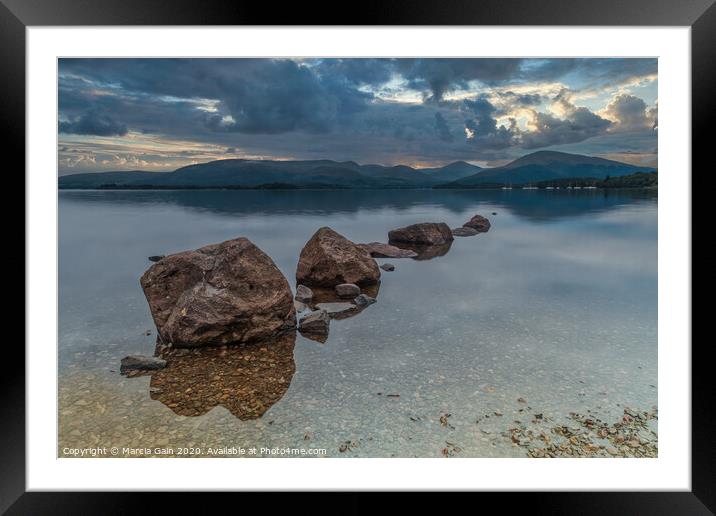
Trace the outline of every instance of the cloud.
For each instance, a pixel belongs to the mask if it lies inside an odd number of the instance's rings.
[[[448,91],[467,88],[470,81],[479,81],[485,84],[495,84],[512,79],[518,75],[521,59],[467,58],[469,59],[403,59],[398,61],[396,66],[411,87],[425,92],[426,100],[440,102]]]
[[[106,114],[101,114],[94,111],[89,111],[72,120],[62,121],[59,122],[59,133],[105,136],[122,136],[126,135],[128,131],[127,126],[116,121]]]
[[[436,112],[434,116],[435,116],[435,129],[438,136],[442,141],[451,142],[455,139],[449,127],[445,118],[440,112]]]
[[[627,94],[617,94],[611,101],[603,111],[604,116],[614,121],[614,131],[628,131],[648,129],[654,129],[657,127],[658,109],[657,107],[648,108],[644,100],[635,96]]]
[[[312,68],[297,61],[285,59],[147,59],[83,60],[62,60],[63,71],[73,77],[77,74],[87,74],[94,79],[90,84],[121,90],[125,98],[145,103],[166,104],[180,103],[196,111],[202,98],[205,102],[201,124],[210,131],[258,134],[275,134],[293,131],[305,131],[317,133],[330,131],[339,119],[363,109],[373,95],[360,90],[342,75],[320,75]],[[85,85],[79,99],[75,89],[66,93],[61,86],[61,106],[83,105],[106,101],[92,93]],[[109,66],[105,61],[117,61]],[[118,97],[113,93],[109,97]]]
[[[594,113],[585,107],[577,106],[571,102],[572,92],[564,87],[553,99],[550,107],[551,113],[538,112],[533,109],[530,124],[530,131],[521,134],[521,147],[528,149],[538,148],[580,142],[592,137],[605,133],[611,126],[612,122]]]
[[[151,162],[169,166],[230,156],[293,159],[331,158],[384,163],[435,163],[459,160],[491,160],[518,157],[528,149],[577,144],[619,133],[629,137],[606,139],[599,147],[600,153],[654,148],[657,108],[653,102],[656,59],[556,59],[310,58],[306,59],[59,59],[59,142],[80,149],[83,135],[105,136],[91,152],[111,152],[125,157],[152,154]],[[111,156],[103,156],[99,162],[120,163]],[[629,102],[615,100],[617,95],[627,95]],[[91,162],[81,161],[76,167],[90,166]]]
[[[512,119],[509,126],[498,125],[495,117],[496,107],[484,97],[480,97],[474,100],[464,100],[464,109],[471,117],[465,120],[465,131],[468,142],[483,150],[497,150],[507,148],[515,144],[519,134],[516,125],[516,121]]]
[[[317,73],[325,78],[343,77],[349,83],[360,86],[365,85],[379,86],[385,84],[391,80],[397,71],[396,68],[396,61],[393,59],[375,58],[351,58],[345,59],[341,58],[317,60],[315,65]]]

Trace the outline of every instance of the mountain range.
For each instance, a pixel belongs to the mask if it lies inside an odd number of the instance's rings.
[[[287,161],[228,159],[186,166],[170,172],[123,171],[75,174],[60,177],[58,183],[59,189],[113,189],[191,188],[200,189],[229,188],[433,188],[476,188],[512,184],[516,185],[573,178],[588,178],[601,179],[643,172],[655,172],[654,168],[637,166],[600,158],[550,151],[539,151],[522,157],[502,167],[484,168],[461,161],[437,168],[414,168],[406,166],[361,165],[352,161],[338,162],[329,160]]]

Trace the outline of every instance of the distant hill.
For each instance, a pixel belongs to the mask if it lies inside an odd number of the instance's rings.
[[[521,185],[553,180],[582,178],[603,179],[607,177],[615,177],[632,174],[639,172],[655,172],[654,168],[637,166],[601,158],[551,151],[539,151],[527,155],[501,167],[489,169],[484,169],[470,176],[445,184],[435,186],[439,188],[463,188],[480,187],[485,184],[494,185]]]
[[[60,177],[58,183],[59,189],[214,189],[218,188],[255,189],[337,188],[341,189],[412,188],[473,188],[498,187],[504,184],[525,184],[548,180],[585,177],[599,179],[655,170],[602,159],[556,152],[535,152],[500,168],[485,169],[459,160],[443,167],[416,169],[406,166],[361,165],[351,161],[339,162],[329,160],[285,161],[229,159],[185,166],[171,172],[125,171],[75,174]]]
[[[93,189],[105,184],[122,184],[137,180],[145,179],[150,180],[158,174],[154,172],[134,171],[119,171],[117,172],[85,173],[62,176],[58,179],[59,188],[76,189]]]
[[[478,166],[462,161],[457,161],[440,168],[432,168],[420,169],[420,172],[427,174],[433,178],[445,181],[455,181],[475,174],[485,169]]]
[[[338,162],[329,160],[289,161],[227,159],[182,167],[172,172],[151,172],[135,171],[74,174],[60,177],[58,183],[60,189],[175,189],[247,188],[426,188],[472,175],[482,168],[463,162],[456,162],[441,168],[417,169],[405,166],[360,165],[352,161]]]

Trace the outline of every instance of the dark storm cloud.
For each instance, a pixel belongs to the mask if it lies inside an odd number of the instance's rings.
[[[399,60],[397,65],[402,74],[409,82],[410,86],[416,89],[425,91],[427,100],[441,101],[446,93],[455,89],[464,89],[470,81],[479,81],[485,84],[493,85],[517,77],[522,59],[490,59],[476,58],[474,59],[425,59]]]
[[[340,75],[318,75],[309,67],[291,60],[251,59],[240,60],[162,59],[76,60],[63,60],[63,72],[75,74],[85,74],[93,78],[95,83],[119,87],[125,91],[189,99],[213,99],[218,101],[218,112],[204,117],[205,128],[221,132],[238,132],[254,134],[273,134],[298,130],[313,132],[325,132],[330,130],[339,118],[361,110],[373,95],[359,90]],[[77,98],[63,101],[77,103]]]
[[[343,77],[348,82],[357,85],[380,85],[388,83],[397,71],[397,62],[393,59],[362,58],[342,59],[328,59],[318,60],[316,64],[316,71],[323,77]]]
[[[122,136],[126,135],[128,131],[127,126],[114,120],[109,116],[105,114],[101,114],[94,111],[89,111],[72,120],[64,121],[60,121],[58,129],[60,133],[88,135],[107,136]]]
[[[478,98],[474,100],[467,100],[464,102],[465,110],[471,117],[465,120],[465,126],[468,131],[468,141],[480,149],[489,150],[495,150],[504,149],[513,145],[518,135],[515,121],[512,119],[509,126],[498,125],[495,116],[497,109],[485,98]]]
[[[439,112],[435,112],[435,129],[438,136],[442,141],[451,142],[455,139],[452,133],[444,116]]]
[[[517,93],[510,91],[502,92],[497,94],[498,98],[512,107],[530,107],[539,105],[544,101],[544,97],[539,94],[531,94]]]

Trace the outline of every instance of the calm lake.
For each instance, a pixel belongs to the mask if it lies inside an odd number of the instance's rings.
[[[611,424],[621,418],[625,407],[652,411],[657,403],[657,196],[645,191],[383,190],[379,191],[59,191],[59,456],[65,447],[195,447],[204,455],[213,447],[326,449],[326,456],[407,457],[525,457],[525,450],[508,437],[515,424],[535,427],[569,423],[569,413],[589,414]],[[394,272],[383,272],[376,302],[355,316],[332,321],[327,341],[322,344],[297,335],[277,348],[247,357],[230,351],[205,357],[183,356],[183,377],[164,372],[130,378],[119,375],[120,359],[129,354],[153,354],[157,334],[138,279],[150,265],[149,255],[170,254],[245,235],[269,255],[295,288],[295,270],[301,248],[320,226],[329,226],[354,242],[387,242],[388,230],[418,222],[443,222],[458,228],[474,214],[488,216],[493,226],[487,234],[456,239],[446,254],[428,260],[376,259],[396,265]]]

